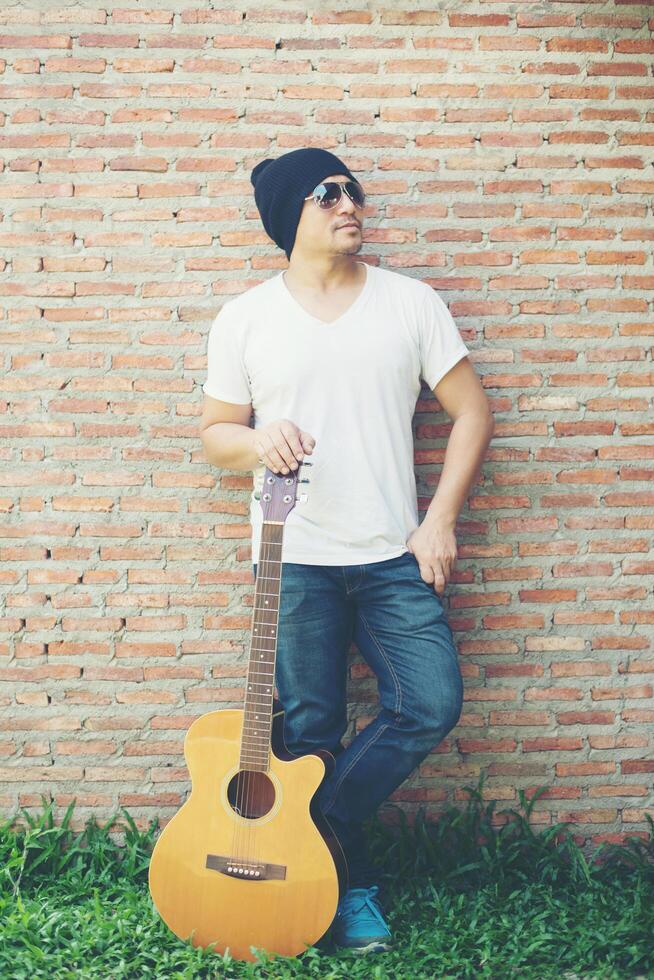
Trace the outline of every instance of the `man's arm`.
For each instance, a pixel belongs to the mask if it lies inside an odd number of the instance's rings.
[[[438,486],[423,521],[408,538],[407,545],[418,561],[423,579],[441,593],[450,577],[457,556],[456,541],[454,530],[457,517],[480,470],[494,430],[494,417],[479,378],[468,358],[464,356],[451,370],[446,373],[432,391],[445,411],[454,421],[448,441]]]
[[[492,438],[495,423],[486,394],[477,375],[468,358],[464,357],[443,377],[432,391],[445,411],[455,421],[449,437],[437,490],[429,506],[425,520],[447,523],[454,527],[457,517],[482,466],[487,448]]]
[[[249,425],[253,405],[232,403],[215,399],[205,394],[200,429],[200,437],[207,461],[213,465],[230,470],[254,470],[258,464],[258,456],[253,443],[255,432]]]

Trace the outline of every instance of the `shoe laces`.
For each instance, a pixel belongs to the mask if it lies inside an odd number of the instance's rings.
[[[367,888],[358,888],[350,889],[339,904],[339,913],[343,915],[352,914],[358,914],[366,910],[368,911],[375,922],[387,930],[388,928],[381,912],[380,904],[377,895],[379,891],[379,885],[374,885]]]

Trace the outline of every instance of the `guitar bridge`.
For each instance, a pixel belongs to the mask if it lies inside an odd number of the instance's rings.
[[[228,856],[208,854],[206,858],[205,867],[218,871],[230,877],[253,881],[260,880],[285,879],[286,875],[286,866],[262,862],[248,862],[247,860],[232,858]]]

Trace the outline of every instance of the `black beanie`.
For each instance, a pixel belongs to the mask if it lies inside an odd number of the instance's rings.
[[[353,180],[357,180],[338,157],[326,150],[319,148],[301,148],[289,152],[276,159],[267,158],[256,165],[251,172],[250,179],[253,186],[255,199],[264,228],[272,240],[285,251],[287,258],[290,259],[303,206],[304,200],[324,178],[333,175],[345,175]]]

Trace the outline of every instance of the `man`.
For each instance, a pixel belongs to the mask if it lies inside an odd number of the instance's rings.
[[[338,157],[320,148],[303,148],[257,164],[251,175],[258,210],[267,233],[288,256],[288,268],[225,303],[210,329],[201,437],[208,461],[224,468],[254,470],[254,486],[250,507],[254,577],[261,540],[262,509],[257,496],[266,466],[275,472],[295,471],[307,454],[313,456],[305,504],[298,502],[285,520],[275,678],[284,713],[284,739],[289,750],[299,755],[325,746],[336,756],[336,766],[320,788],[320,806],[346,852],[350,887],[339,903],[332,934],[339,945],[361,952],[389,949],[392,942],[367,856],[362,824],[457,724],[462,704],[462,682],[457,653],[441,598],[456,558],[455,520],[477,476],[494,429],[487,398],[451,315],[437,293],[417,278],[355,260],[363,241],[365,191]],[[437,491],[419,526],[413,463],[412,419],[422,376],[454,422]],[[382,708],[345,749],[347,654],[352,638],[376,676]],[[255,428],[248,426],[254,408]]]

